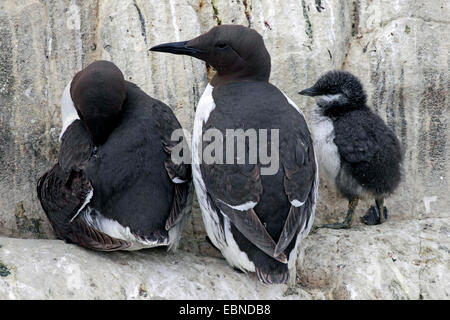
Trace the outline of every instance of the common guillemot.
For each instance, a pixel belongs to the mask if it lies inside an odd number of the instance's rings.
[[[58,162],[39,179],[37,186],[38,198],[58,238],[91,249],[103,251],[124,250],[134,250],[158,246],[177,247],[183,225],[190,213],[193,189],[190,164],[175,164],[170,157],[174,146],[182,141],[171,141],[173,130],[180,130],[181,126],[170,108],[162,102],[150,97],[134,84],[125,80],[121,71],[110,61],[95,61],[78,73],[66,87],[62,96],[62,109],[63,126]]]
[[[267,284],[286,283],[290,276],[295,280],[298,246],[302,238],[308,234],[314,219],[318,185],[318,168],[308,126],[300,109],[276,87],[269,83],[271,62],[262,37],[253,29],[237,25],[220,25],[190,41],[161,44],[149,50],[188,55],[205,61],[217,71],[211,82],[206,88],[197,106],[194,127],[192,147],[192,166],[194,182],[206,231],[214,246],[220,250],[230,265],[245,272],[256,272],[260,281]],[[262,163],[260,153],[256,162],[250,163],[249,148],[245,149],[244,163],[240,164],[237,154],[233,154],[231,163],[207,163],[201,160],[206,148],[204,144],[206,134],[214,130],[226,138],[227,130],[240,130],[244,132],[270,130],[279,131],[278,141],[271,134],[266,141],[259,141],[259,148],[272,148],[271,152],[279,155],[277,170],[271,174],[262,174],[267,165]],[[275,142],[279,142],[279,150],[274,150]]]
[[[370,225],[382,223],[387,219],[387,210],[383,205],[385,197],[389,196],[397,187],[401,179],[401,163],[403,159],[403,152],[399,141],[394,133],[384,122],[380,117],[370,110],[366,103],[366,94],[360,81],[355,76],[348,72],[336,70],[323,74],[312,87],[301,91],[299,94],[316,97],[316,102],[311,125],[313,138],[321,169],[327,179],[349,202],[347,214],[344,222],[340,223],[326,224],[320,227],[337,228],[349,228],[352,224],[355,210],[358,204],[359,199],[369,197],[375,199],[376,205],[371,207],[365,216],[361,218],[362,222]]]

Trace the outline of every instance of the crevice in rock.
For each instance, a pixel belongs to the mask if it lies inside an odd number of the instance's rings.
[[[211,4],[213,11],[213,18],[216,22],[217,25],[221,25],[222,23],[221,19],[219,17],[219,13],[218,9],[216,5],[216,1],[215,0],[211,0]]]
[[[402,17],[405,18],[412,18],[424,21],[424,22],[431,23],[448,24],[450,24],[450,22],[448,21],[442,20],[430,19],[417,16],[411,15],[413,16],[407,17]]]
[[[248,22],[248,26],[249,28],[253,28],[253,19],[251,15],[252,7],[251,3],[249,6],[247,0],[243,0],[244,10],[246,18]]]
[[[305,26],[305,31],[308,37],[312,42],[313,37],[313,33],[312,26],[310,19],[309,20],[308,10],[305,3],[305,0],[302,0],[301,5],[302,3],[303,14],[305,21],[306,25]]]
[[[346,59],[351,47],[351,44],[354,38],[361,38],[365,35],[370,34],[379,30],[386,29],[394,22],[405,19],[419,20],[428,23],[449,24],[449,21],[444,21],[432,19],[428,19],[412,15],[407,17],[403,16],[397,16],[383,22],[382,25],[365,31],[360,31],[360,18],[359,14],[360,6],[360,0],[353,1],[352,16],[352,32],[348,47],[342,65],[342,69],[346,64]],[[411,33],[411,28],[408,24],[405,28],[405,33]],[[364,54],[367,50],[368,46],[370,42],[369,41],[363,49]]]
[[[425,19],[421,17],[413,16],[406,17],[402,16],[397,16],[383,22],[382,25],[372,29],[367,30],[361,33],[362,34],[364,35],[372,33],[380,29],[382,29],[387,28],[390,24],[399,20],[407,19],[414,20],[419,20],[428,23],[449,24],[449,22],[429,19]],[[409,31],[407,33],[411,32],[411,28],[408,24]]]
[[[137,1],[133,1],[133,4],[137,11],[139,18],[141,26],[141,35],[143,36],[145,44],[147,45],[147,39],[145,23],[145,19],[139,7],[136,2]]]
[[[404,93],[404,79],[405,77],[404,72],[404,68],[402,65],[400,73],[400,83],[398,95],[398,104],[400,123],[399,122],[400,128],[400,135],[403,149],[406,150],[408,149],[407,124],[407,123],[404,100],[405,100]]]
[[[356,0],[354,1],[353,2],[352,24],[352,36],[355,36],[359,34],[359,25],[360,19],[359,15],[360,7],[360,0]]]
[[[97,49],[99,28],[97,24],[99,19],[100,1],[96,0],[98,1],[93,2],[87,10],[83,8],[83,6],[80,7],[80,23],[82,35],[82,65],[84,66],[95,60],[99,58],[100,53]]]
[[[101,36],[101,29],[99,25],[100,13],[101,9],[101,5],[100,1],[96,0],[95,13],[95,25],[93,34],[93,38],[95,42],[96,46],[95,50],[93,50],[92,60],[97,60],[100,58],[101,54],[101,50],[97,50],[97,49],[102,47],[100,47],[102,39]]]
[[[351,18],[351,32],[348,36],[348,41],[347,46],[344,57],[343,58],[341,66],[341,69],[344,69],[346,65],[348,55],[350,51],[353,39],[355,38],[355,36],[359,34],[359,9],[360,5],[359,0],[356,0],[352,2],[352,7],[348,10],[351,10],[350,14]]]
[[[419,299],[422,300],[424,299],[422,292],[423,292],[422,279],[422,274],[424,270],[423,269],[421,261],[422,259],[422,240],[420,237],[419,244],[419,251],[418,253],[419,259],[418,263],[420,263],[420,268],[418,273],[419,291]]]

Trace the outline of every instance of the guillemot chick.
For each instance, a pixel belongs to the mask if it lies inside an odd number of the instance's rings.
[[[326,224],[320,227],[337,228],[347,228],[351,227],[355,210],[358,204],[359,199],[369,197],[375,199],[375,203],[361,220],[366,224],[382,224],[387,218],[387,209],[383,207],[384,199],[395,191],[401,180],[401,165],[403,158],[403,152],[399,141],[394,133],[377,114],[371,111],[366,102],[366,94],[360,81],[351,73],[343,71],[330,71],[320,77],[318,81],[310,88],[300,91],[301,95],[312,96],[316,98],[316,102],[311,124],[314,143],[321,170],[329,182],[349,201],[347,215],[343,223]]]
[[[205,90],[197,106],[193,132],[192,161],[194,183],[206,231],[211,241],[222,253],[230,265],[245,272],[256,272],[260,281],[267,284],[286,283],[290,276],[295,282],[295,276],[298,247],[302,238],[308,234],[314,219],[318,185],[318,168],[308,126],[300,109],[276,87],[269,83],[271,67],[270,55],[266,49],[263,39],[255,30],[240,25],[221,25],[198,37],[189,41],[161,44],[150,50],[188,55],[205,61],[217,71]],[[208,161],[203,158],[211,145],[205,145],[202,141],[211,141],[211,133],[220,141],[235,142],[252,136],[253,131],[261,139],[257,143],[245,145],[241,154],[232,152],[239,149],[239,145],[230,152],[228,147],[223,154],[227,161]],[[275,168],[269,174],[268,162],[262,160],[261,151],[268,148],[279,157],[269,164]],[[240,130],[249,136],[232,136]],[[261,133],[270,131],[265,140],[261,138]],[[256,146],[258,155],[249,151]],[[223,153],[219,146],[215,153]]]
[[[121,71],[111,61],[96,61],[77,73],[62,94],[62,109],[63,127],[58,162],[39,179],[37,186],[38,198],[58,238],[90,249],[103,251],[124,250],[134,250],[159,246],[177,247],[183,225],[191,211],[192,189],[191,169],[189,164],[177,164],[172,161],[171,152],[175,145],[182,141],[171,141],[173,130],[180,130],[181,126],[170,108],[163,103],[150,97],[134,84],[125,80]]]

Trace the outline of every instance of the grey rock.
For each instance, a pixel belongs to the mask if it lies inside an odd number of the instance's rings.
[[[155,1],[126,0],[80,1],[75,0],[49,1],[24,0],[19,2],[8,0],[0,2],[0,234],[24,238],[54,238],[54,234],[36,198],[35,182],[56,160],[61,124],[59,102],[64,87],[74,74],[95,59],[109,59],[121,68],[127,78],[136,83],[151,95],[167,103],[187,130],[191,131],[196,103],[213,72],[202,62],[188,57],[149,53],[149,47],[162,42],[189,39],[219,23],[238,23],[252,27],[262,34],[272,58],[272,81],[297,103],[309,119],[313,101],[297,94],[299,90],[311,85],[322,73],[330,69],[343,68],[354,73],[362,79],[368,92],[370,105],[395,129],[405,148],[404,181],[395,195],[386,202],[393,223],[426,217],[446,218],[450,216],[448,199],[450,170],[449,123],[448,64],[449,40],[448,36],[449,2],[444,0],[432,1],[369,1],[363,0],[329,1],[297,0],[274,1],[268,0],[227,1],[185,0]],[[205,234],[197,205],[183,235],[182,250],[211,256],[217,255],[204,240]],[[316,223],[342,219],[347,204],[321,179],[320,194]],[[362,216],[371,203],[361,202],[357,215]]]
[[[450,243],[450,235],[441,233],[442,228],[449,228],[450,218],[429,218],[428,219],[393,222],[375,226],[360,226],[347,230],[320,229],[305,240],[298,271],[301,288],[314,296],[319,294],[326,299],[416,299],[450,299],[450,254],[447,248]]]
[[[37,199],[36,192],[36,181],[55,161],[58,149],[58,138],[61,126],[60,111],[60,96],[65,85],[81,67],[91,60],[92,46],[95,27],[96,5],[86,2],[81,8],[73,1],[50,1],[46,2],[32,1],[3,1],[0,5],[0,185],[0,234],[38,238],[54,236]]]
[[[168,253],[163,250],[143,250],[136,252],[121,252],[105,253],[89,251],[74,245],[70,245],[58,240],[29,240],[6,238],[0,238],[0,299],[188,299],[276,299],[281,297],[291,299],[310,299],[310,295],[299,288],[290,289],[285,285],[267,286],[260,283],[256,276],[250,276],[233,271],[223,259],[196,256],[186,252]]]
[[[122,252],[104,253],[91,251],[56,240],[44,240],[0,238],[0,299],[247,299],[450,299],[450,252],[450,239],[447,230],[450,226],[449,219],[430,218],[421,220],[390,223],[375,227],[363,226],[348,230],[321,229],[305,239],[298,262],[298,279],[295,285],[281,285],[269,286],[261,284],[255,275],[236,272],[229,267],[224,259],[195,255],[181,250],[173,253],[160,249],[143,250],[136,252]]]

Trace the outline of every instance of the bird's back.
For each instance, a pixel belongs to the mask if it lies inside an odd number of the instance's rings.
[[[300,144],[312,149],[312,142],[306,122],[304,118],[296,107],[292,106],[281,91],[269,83],[262,81],[238,81],[222,85],[213,91],[215,106],[203,128],[204,131],[211,128],[217,129],[224,133],[229,129],[255,130],[258,137],[258,142],[256,150],[260,150],[261,144],[267,144],[267,153],[270,157],[274,152],[278,152],[279,160],[277,164],[278,170],[273,174],[261,175],[262,193],[260,201],[254,208],[261,221],[265,224],[268,232],[274,239],[278,239],[282,230],[291,206],[287,197],[285,187],[285,165],[297,163],[296,154],[296,147]],[[270,144],[275,141],[271,133],[271,128],[279,132],[278,150],[271,150]],[[267,130],[267,141],[261,140],[259,134],[261,129]],[[299,180],[298,183],[310,187],[310,182],[307,178],[303,181]],[[258,155],[258,164],[260,168],[269,166],[261,164],[261,160]],[[301,168],[308,172],[313,173],[315,168]],[[246,153],[246,164],[249,160],[248,156],[249,150],[247,146]]]
[[[105,217],[116,221],[124,226],[128,226],[136,234],[145,238],[159,237],[168,235],[150,234],[155,230],[164,230],[164,226],[173,201],[174,187],[168,176],[163,163],[169,156],[163,149],[161,136],[168,130],[160,125],[167,126],[181,127],[168,107],[160,102],[148,96],[133,84],[127,82],[127,98],[123,107],[123,116],[119,125],[112,133],[105,144],[101,145],[98,149],[96,157],[92,158],[86,170],[88,176],[93,186],[94,196],[90,203]]]

